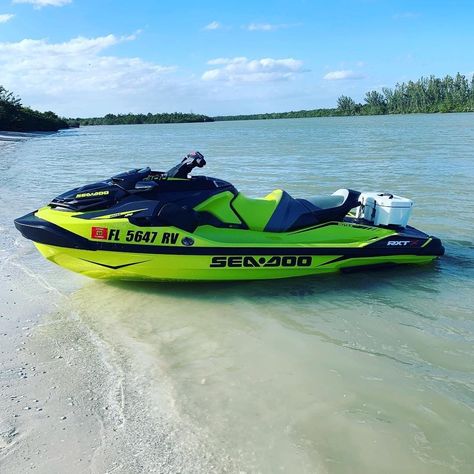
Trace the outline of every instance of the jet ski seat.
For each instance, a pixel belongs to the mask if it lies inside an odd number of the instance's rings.
[[[345,193],[339,191],[348,191],[346,190],[340,190],[335,192],[335,193],[331,195],[321,196],[313,196],[305,199],[309,202],[315,206],[320,209],[327,209],[337,207],[341,205],[345,201],[346,197]]]
[[[296,199],[292,197],[284,191],[278,190],[282,193],[279,202],[263,230],[270,232],[285,232],[330,221],[335,221],[342,220],[352,208],[359,206],[358,200],[360,193],[349,189],[340,189],[329,196],[317,196],[304,199]]]
[[[328,196],[316,196],[305,199],[296,199],[283,190],[277,189],[263,198],[250,198],[240,193],[232,200],[231,207],[251,230],[273,232],[285,232],[325,222],[342,220],[351,209],[359,205],[358,198],[361,193],[347,189],[341,189]]]

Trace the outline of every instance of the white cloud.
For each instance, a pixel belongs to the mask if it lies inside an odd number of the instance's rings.
[[[217,58],[207,61],[208,66],[209,65],[222,65],[231,64],[239,62],[243,62],[247,61],[247,57],[236,57],[234,58]]]
[[[3,67],[8,69],[9,66],[8,61],[12,63],[22,63],[26,60],[31,62],[37,59],[40,64],[44,61],[45,67],[53,63],[60,65],[67,63],[71,65],[76,62],[88,61],[89,66],[93,66],[93,61],[98,58],[98,53],[110,47],[126,41],[131,41],[136,39],[137,34],[133,34],[128,36],[118,36],[110,34],[106,36],[93,38],[77,37],[62,43],[50,43],[44,39],[38,40],[28,39],[24,39],[18,42],[10,42],[0,43],[0,62],[5,62]]]
[[[72,3],[72,0],[13,0],[13,3],[22,4],[31,4],[36,8],[41,8],[46,6],[50,6],[61,7],[66,5]]]
[[[222,29],[223,27],[223,25],[217,21],[213,21],[207,25],[202,29],[207,30],[213,30]]]
[[[11,20],[15,15],[13,14],[0,14],[0,23],[5,23]]]
[[[176,68],[166,67],[134,57],[121,57],[102,54],[109,48],[126,41],[133,41],[137,35],[123,36],[110,35],[93,38],[78,37],[62,43],[51,43],[46,40],[25,39],[18,42],[0,42],[0,68],[2,72],[2,85],[20,95],[27,105],[39,107],[46,104],[43,108],[56,110],[60,113],[69,113],[65,109],[68,102],[75,109],[87,106],[90,111],[97,110],[96,103],[105,102],[117,107],[122,98],[126,103],[133,103],[132,97],[138,93],[146,92],[149,96],[166,87],[176,87],[167,83],[167,74]]]
[[[257,23],[252,23],[244,27],[250,31],[270,31],[278,29],[281,25],[277,25],[265,23],[255,24]]]
[[[297,25],[284,24],[280,24],[260,23],[251,23],[249,24],[244,26],[244,28],[250,31],[274,31],[279,29],[283,29],[292,27]]]
[[[296,74],[304,72],[302,61],[291,58],[282,59],[264,58],[251,60],[245,57],[236,57],[234,58],[218,58],[208,61],[208,65],[216,65],[221,67],[212,69],[205,71],[201,78],[205,81],[221,81],[237,83],[254,82],[265,82],[292,79]]]
[[[366,77],[362,74],[351,70],[335,70],[337,71],[332,71],[327,73],[323,78],[326,80],[353,80],[362,79]]]
[[[393,14],[393,19],[396,20],[409,20],[417,18],[421,15],[420,14],[415,12],[408,11],[406,12],[398,13],[394,15]]]
[[[24,104],[40,110],[52,110],[58,114],[70,117],[82,117],[99,116],[108,113],[134,113],[188,111],[218,115],[229,113],[253,113],[302,107],[308,102],[308,92],[302,93],[304,80],[300,80],[296,91],[292,78],[302,75],[305,70],[302,62],[293,58],[277,59],[268,58],[250,59],[244,57],[218,58],[212,60],[202,76],[182,71],[176,72],[176,67],[161,64],[157,61],[120,55],[121,44],[135,40],[136,35],[122,36],[111,34],[97,37],[76,37],[63,42],[56,42],[44,39],[25,39],[13,42],[0,42],[0,58],[1,84],[22,98]]]

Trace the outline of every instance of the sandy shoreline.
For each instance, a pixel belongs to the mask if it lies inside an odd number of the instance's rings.
[[[0,353],[2,369],[0,408],[0,465],[9,473],[24,472],[28,469],[37,472],[63,472],[67,465],[75,472],[85,472],[97,461],[97,449],[100,445],[101,422],[99,408],[103,401],[91,383],[105,373],[103,368],[95,364],[94,372],[90,373],[86,368],[88,360],[95,356],[93,349],[84,353],[76,342],[86,343],[85,336],[75,329],[68,333],[63,326],[68,324],[60,313],[54,312],[67,298],[56,290],[40,283],[35,277],[8,263],[3,263],[0,283],[2,343]],[[46,313],[52,311],[53,315],[45,317]]]
[[[206,444],[206,437],[176,412],[173,397],[157,383],[162,377],[150,374],[157,369],[143,360],[132,361],[129,354],[120,354],[127,341],[120,341],[114,348],[92,331],[81,319],[75,310],[72,297],[61,293],[25,269],[13,265],[3,261],[0,279],[0,312],[1,336],[0,363],[2,367],[0,383],[0,470],[13,474],[29,471],[49,474],[69,472],[79,473],[202,472],[238,472],[224,456],[219,456],[219,462]]]

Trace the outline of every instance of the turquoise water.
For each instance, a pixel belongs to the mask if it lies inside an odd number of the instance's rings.
[[[415,472],[419,473],[472,472],[474,464],[474,199],[471,188],[474,177],[474,114],[383,116],[169,125],[90,127],[0,144],[1,257],[12,259],[69,295],[68,310],[103,341],[121,375],[123,416],[130,420],[128,436],[147,442],[146,434],[168,429],[184,460],[179,469],[184,472],[313,472],[346,473]],[[38,207],[61,192],[80,184],[95,181],[126,169],[148,165],[155,169],[168,169],[187,152],[197,148],[208,160],[206,174],[229,180],[240,190],[257,197],[281,186],[295,197],[332,192],[341,187],[392,192],[415,200],[411,224],[443,239],[447,255],[432,265],[381,272],[306,278],[297,280],[227,284],[164,284],[108,283],[85,280],[47,262],[10,226],[13,218]],[[151,444],[143,459],[144,473],[158,468],[159,458]],[[129,443],[126,453],[117,453],[121,458],[142,456],[144,445]],[[203,468],[191,451],[205,451],[214,464]]]

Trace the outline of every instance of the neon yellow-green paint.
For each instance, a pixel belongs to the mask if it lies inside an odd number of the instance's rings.
[[[386,257],[357,258],[325,264],[339,256],[313,256],[313,261],[311,267],[303,268],[218,268],[210,268],[211,256],[162,255],[124,252],[92,251],[58,247],[35,243],[40,252],[49,260],[61,266],[89,277],[103,279],[138,280],[179,280],[183,281],[244,280],[276,279],[335,272],[344,268],[384,263],[403,264],[421,264],[431,261],[436,257],[426,256],[401,255]],[[125,265],[134,262],[142,262],[135,265],[117,269],[112,269],[99,265],[100,263],[111,266]],[[255,254],[254,259],[262,257]]]
[[[282,195],[282,190],[275,190],[264,198],[249,198],[240,193],[238,195],[233,202],[233,205],[235,209],[251,230],[263,231],[281,199]]]
[[[230,201],[234,198],[234,194],[229,191],[226,191],[215,195],[204,201],[194,208],[197,211],[206,211],[210,213],[219,219],[223,222],[230,224],[241,224],[240,220],[232,210],[230,206]]]
[[[201,226],[191,233],[175,227],[141,227],[133,225],[127,218],[99,218],[91,220],[74,217],[83,214],[44,207],[37,212],[36,216],[92,241],[92,227],[101,227],[119,232],[119,238],[111,242],[132,245],[138,242],[126,240],[127,233],[156,233],[156,239],[152,242],[139,241],[140,245],[152,247],[176,247],[176,254],[146,253],[136,253],[132,251],[84,250],[41,244],[34,244],[46,258],[66,268],[90,277],[108,279],[155,280],[242,280],[286,278],[339,271],[344,268],[385,263],[403,264],[408,263],[424,263],[434,260],[433,256],[402,255],[375,257],[362,257],[333,261],[341,256],[336,249],[334,255],[311,255],[310,266],[250,266],[216,268],[211,266],[213,255],[210,249],[208,255],[191,255],[188,249],[227,248],[225,256],[233,256],[233,249],[241,249],[240,254],[258,261],[267,258],[274,247],[277,255],[284,255],[284,248],[316,249],[321,248],[361,248],[389,235],[396,235],[395,231],[384,228],[365,226],[343,222],[331,222],[298,231],[277,233],[260,231],[277,205],[278,194],[274,194],[267,199],[240,198],[240,209],[247,218],[254,227],[250,230]],[[222,219],[221,207],[228,207],[229,195],[220,200],[208,201],[205,208],[212,209]],[[181,241],[186,237],[192,237],[194,244],[187,248]],[[266,256],[255,254],[255,247],[266,249]],[[172,234],[175,238],[174,242],[165,240],[165,234]],[[241,251],[249,247],[249,255]],[[254,208],[258,212],[250,214]]]

